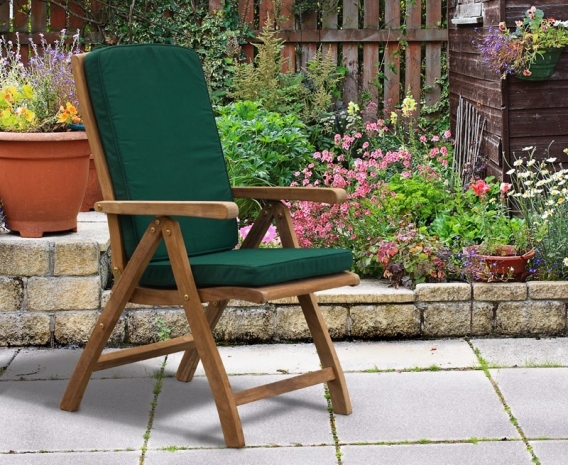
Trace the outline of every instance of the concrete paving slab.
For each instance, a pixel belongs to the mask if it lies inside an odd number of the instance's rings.
[[[335,447],[329,446],[315,447],[305,446],[303,447],[284,447],[232,449],[205,449],[170,452],[164,451],[148,451],[145,457],[144,465],[185,465],[195,463],[202,465],[235,464],[262,465],[319,464],[329,465],[338,463],[335,453]]]
[[[239,411],[243,425],[246,446],[269,445],[334,445],[323,385],[317,385],[303,390],[240,406]],[[189,447],[200,447],[223,446],[224,442],[217,412],[206,378],[195,378],[190,384],[181,383],[174,379],[165,379],[162,391],[159,396],[148,447],[154,449],[172,446]],[[237,391],[280,380],[285,377],[279,376],[234,376],[229,379],[233,388]]]
[[[345,465],[368,465],[372,464],[391,465],[436,465],[449,464],[472,465],[532,465],[531,457],[522,441],[512,441],[510,442],[488,442],[449,444],[386,445],[374,446],[368,445],[346,446],[340,447],[343,454],[342,460]]]
[[[104,213],[92,211],[87,212],[79,212],[77,219],[78,223],[107,223],[107,215]]]
[[[436,341],[408,341],[338,342],[334,344],[344,371],[387,370],[398,370],[436,366],[442,368],[471,368],[479,365],[477,358],[465,340],[438,340]],[[314,345],[310,343],[302,344],[264,344],[245,346],[219,347],[219,351],[228,374],[267,374],[302,373],[319,368],[319,360]],[[164,375],[174,377],[182,357],[182,353],[169,355]],[[205,376],[201,363],[196,372],[196,376]]]
[[[155,380],[151,379],[111,379],[107,380],[91,380],[78,413],[59,410],[59,404],[67,384],[65,381],[12,381],[0,382],[0,442],[0,453],[12,451],[20,452],[31,451],[78,451],[139,449],[143,443],[143,437],[147,427]]]
[[[443,371],[441,372],[422,372],[347,374],[346,378],[353,406],[353,414],[349,416],[335,415],[335,421],[339,442],[369,442],[418,440],[422,439],[437,440],[444,440],[478,438],[519,438],[494,390],[482,371]]]
[[[2,377],[1,381],[16,380],[46,380],[69,379],[82,353],[82,349],[42,349],[30,348],[20,350]],[[150,377],[160,372],[164,357],[157,357],[152,359],[123,366],[99,371],[93,373],[92,379],[111,378],[129,378]],[[112,348],[104,352],[113,352]]]
[[[498,367],[526,367],[558,365],[568,366],[568,339],[564,338],[514,338],[512,339],[472,339],[471,341],[474,347],[478,349],[483,357],[491,366]]]
[[[559,440],[541,441],[530,441],[531,446],[533,447],[533,451],[539,460],[541,465],[566,465],[568,454],[568,439],[560,441]]]
[[[520,426],[528,438],[568,438],[568,404],[566,400],[566,392],[568,385],[568,368],[526,368],[524,369],[504,369],[490,370],[490,374],[498,384],[506,403],[510,406],[512,415],[518,420]]]
[[[5,369],[10,363],[16,354],[18,350],[16,349],[0,348],[0,369]],[[1,372],[0,375],[1,377]]]
[[[345,371],[360,371],[372,369],[387,370],[394,370],[418,368],[428,368],[432,366],[443,368],[471,368],[479,365],[477,358],[465,340],[436,340],[434,341],[385,341],[363,342],[343,342],[335,344],[339,359]]]
[[[0,465],[75,465],[79,464],[84,465],[138,465],[141,452],[114,452],[92,452],[44,453],[39,452],[22,454],[0,454]]]
[[[320,369],[319,361],[314,344],[304,344],[264,344],[245,346],[219,347],[220,354],[228,374],[268,374],[301,373],[312,370]],[[174,376],[183,356],[182,352],[169,355],[164,373],[165,376]],[[196,372],[197,376],[205,376],[202,364],[200,363]]]

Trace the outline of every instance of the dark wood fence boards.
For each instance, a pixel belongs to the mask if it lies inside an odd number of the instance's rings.
[[[267,18],[281,17],[285,19],[280,22],[281,36],[285,43],[283,54],[287,59],[287,68],[298,71],[303,68],[321,46],[324,53],[330,51],[335,61],[347,69],[344,90],[344,101],[358,101],[362,91],[369,93],[375,101],[390,100],[394,106],[408,90],[419,100],[420,90],[424,85],[433,87],[427,98],[428,105],[439,101],[439,89],[435,81],[441,75],[441,54],[448,37],[447,30],[440,25],[445,13],[443,0],[410,0],[405,3],[407,9],[401,9],[401,0],[333,0],[321,2],[318,8],[299,17],[294,16],[294,0],[238,0],[239,16],[255,29],[261,28]],[[71,0],[66,3],[78,16],[70,14],[60,7],[41,0],[13,0],[14,8],[13,26],[10,30],[10,1],[6,0],[0,5],[0,33],[6,33],[11,40],[15,31],[37,34],[41,32],[81,28],[81,9]],[[210,0],[210,10],[221,8],[221,0]],[[254,55],[253,46],[245,46],[245,53],[249,59]],[[54,41],[56,33],[45,36]],[[95,10],[98,2],[92,1]],[[22,42],[27,41],[22,33]],[[378,89],[383,89],[380,96]]]
[[[541,158],[552,141],[550,155],[565,163],[568,159],[562,150],[568,146],[568,51],[564,51],[553,76],[548,81],[538,82],[523,81],[511,76],[504,80],[487,68],[480,53],[472,42],[483,37],[491,27],[498,27],[499,22],[505,21],[508,27],[514,27],[515,21],[522,18],[527,10],[533,4],[544,10],[546,16],[561,19],[568,19],[568,2],[556,0],[544,2],[530,2],[519,0],[457,0],[456,4],[450,6],[448,14],[449,24],[450,95],[453,128],[455,128],[455,119],[459,96],[471,102],[487,119],[487,127],[481,150],[488,158],[488,173],[505,179],[510,165],[515,158],[525,155],[522,148],[534,145],[537,149],[536,155]],[[457,16],[457,7],[481,4],[482,24],[452,24],[451,20]]]

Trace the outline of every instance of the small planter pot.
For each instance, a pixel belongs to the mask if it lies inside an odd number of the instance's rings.
[[[82,132],[38,133],[0,133],[0,198],[3,203],[9,229],[20,233],[21,237],[42,237],[45,232],[77,231],[77,216],[81,206],[85,192],[88,174],[90,149],[86,134]]]
[[[537,56],[536,61],[529,66],[530,76],[526,76],[521,73],[516,74],[516,77],[523,80],[532,81],[541,81],[548,80],[554,73],[557,64],[560,58],[563,48],[550,48],[545,50],[542,55]]]
[[[468,271],[473,277],[475,281],[484,282],[504,282],[509,281],[520,282],[524,282],[530,273],[527,269],[527,264],[530,259],[534,257],[536,251],[532,250],[522,255],[518,255],[514,246],[503,246],[500,250],[500,255],[484,255],[478,253],[479,246],[472,246],[464,249],[464,254],[466,258]]]

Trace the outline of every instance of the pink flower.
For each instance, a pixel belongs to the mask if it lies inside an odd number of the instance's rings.
[[[369,141],[368,143],[367,141],[363,143],[362,147],[363,149],[367,149],[369,146]]]
[[[500,22],[498,26],[500,31],[505,31],[507,30],[507,26],[506,26],[505,22]]]
[[[402,171],[401,174],[402,177],[405,178],[409,178],[413,175],[408,171]]]
[[[341,135],[339,134],[335,134],[334,139],[335,145],[339,145],[341,142]]]
[[[470,189],[473,190],[476,195],[481,198],[485,197],[486,193],[490,191],[490,187],[485,181],[480,179],[481,180],[478,180],[474,183],[470,185]]]
[[[509,183],[501,183],[500,188],[501,193],[505,194],[507,192],[511,189],[512,185]]]
[[[439,140],[439,136],[435,135],[432,137],[432,141],[434,142],[438,142]]]
[[[529,76],[533,73],[530,70],[526,69],[523,71],[523,75],[525,76]]]
[[[451,138],[452,135],[450,130],[446,130],[444,133],[443,137],[447,139]]]
[[[419,137],[421,138],[419,139],[421,143],[426,143],[427,141],[427,137],[423,135]]]

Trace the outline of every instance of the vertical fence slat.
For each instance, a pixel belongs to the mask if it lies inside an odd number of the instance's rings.
[[[246,24],[252,29],[254,29],[254,0],[238,0],[238,6],[239,16],[242,22]],[[250,44],[246,44],[242,46],[244,55],[249,62],[253,60],[254,54],[254,47]]]
[[[359,73],[358,52],[358,43],[348,43],[343,45],[343,64],[347,69],[347,73],[345,78],[343,99],[345,103],[358,100],[358,77]],[[358,29],[358,0],[343,0],[343,29]]]
[[[47,28],[47,7],[46,3],[36,0],[32,0],[31,7],[31,32],[44,32]]]
[[[222,8],[222,1],[220,0],[209,0],[209,10],[212,14],[214,11],[221,10]]]
[[[308,42],[309,43],[302,43],[301,47],[300,68],[306,68],[308,63],[315,55],[317,51],[317,44]],[[302,30],[317,30],[317,12],[309,12],[311,13],[304,14],[300,22],[300,26]]]
[[[273,28],[274,20],[275,20],[274,15],[274,5],[272,0],[261,0],[259,7],[259,25],[260,29],[264,28],[267,24],[268,19],[269,21],[268,26],[271,30]]]
[[[392,109],[399,101],[400,73],[400,46],[398,42],[398,30],[386,45],[385,48],[384,73],[385,77],[384,92],[384,98],[386,109]],[[387,29],[397,29],[400,27],[401,13],[400,1],[386,1],[385,8],[385,25]]]
[[[80,17],[84,15],[84,11],[80,6],[73,2],[68,2],[69,13],[67,25],[69,34],[74,34],[77,29],[80,29],[83,24],[83,22]]]
[[[440,78],[441,74],[441,60],[442,44],[439,42],[435,43],[426,43],[425,50],[426,55],[425,60],[425,84],[432,88],[425,94],[425,103],[428,105],[433,105],[439,101],[441,97],[441,87],[436,83],[436,79]],[[437,29],[437,25],[442,19],[442,0],[428,0],[426,6],[426,25],[427,29]]]
[[[13,15],[14,31],[23,32],[27,32],[28,30],[28,1],[26,0],[14,0],[13,7]]]
[[[10,6],[9,2],[5,2],[1,4],[0,5],[0,32],[6,32],[10,30]]]
[[[53,4],[50,4],[50,9],[49,20],[50,28],[52,32],[58,32],[66,27],[66,14],[65,10],[61,7],[57,6]]]
[[[421,43],[417,42],[410,42],[407,47],[406,51],[405,74],[405,87],[404,91],[405,95],[409,90],[419,106],[421,90]],[[407,29],[421,29],[421,0],[415,0],[407,3]]]
[[[281,15],[283,18],[280,24],[280,28],[283,30],[294,30],[294,0],[284,0],[282,3],[282,8]],[[285,43],[282,52],[284,60],[283,72],[295,71],[296,67],[296,48],[294,43]]]
[[[332,30],[334,31],[338,29],[338,17],[337,8],[333,8],[331,5],[327,5],[324,1],[324,8],[322,12],[322,32],[326,30]],[[338,46],[335,42],[330,44],[326,44],[322,49],[322,53],[326,55],[330,53],[333,60],[337,65],[338,53]]]
[[[363,90],[369,92],[373,101],[378,104],[378,88],[374,83],[377,73],[377,67],[379,60],[379,43],[365,43],[363,46],[363,61],[362,84]],[[379,2],[376,0],[365,0],[364,7],[364,29],[378,29],[380,17]]]

